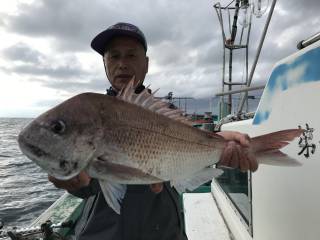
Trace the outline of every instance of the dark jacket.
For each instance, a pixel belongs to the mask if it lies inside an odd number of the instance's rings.
[[[94,178],[88,187],[83,188],[76,192],[72,192],[73,195],[84,198],[86,202],[81,218],[79,219],[75,228],[75,238],[81,240],[101,240],[99,239],[110,240],[186,240],[187,238],[183,230],[182,211],[180,206],[179,197],[176,191],[171,187],[169,183],[165,183],[163,191],[157,194],[153,193],[148,185],[128,185],[126,194],[121,205],[121,216],[114,212],[107,204],[101,191],[98,181]],[[116,96],[116,92],[111,88],[107,91],[107,95]],[[144,86],[139,86],[136,91],[138,93],[144,89]]]

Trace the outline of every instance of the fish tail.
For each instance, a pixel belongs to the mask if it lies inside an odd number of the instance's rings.
[[[258,159],[259,163],[273,165],[281,165],[285,166],[292,165],[301,165],[297,161],[293,159],[284,153],[279,150],[286,146],[293,140],[301,135],[305,131],[302,129],[289,129],[285,130],[274,132],[256,137],[251,139],[251,147],[250,145],[251,150]]]
[[[302,129],[287,129],[289,130],[285,130],[274,132],[256,137],[252,138],[251,147],[251,148],[255,154],[261,154],[278,150],[288,145],[294,139],[302,134],[304,130]]]

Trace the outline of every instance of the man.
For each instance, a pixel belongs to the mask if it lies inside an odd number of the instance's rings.
[[[104,198],[98,183],[96,179],[91,179],[84,171],[76,177],[67,181],[61,181],[49,176],[49,180],[54,183],[56,187],[63,188],[67,190],[71,193],[82,198],[86,199],[86,204],[81,218],[78,222],[75,231],[76,238],[81,240],[90,239],[141,240],[145,239],[182,240],[187,239],[183,230],[181,218],[182,211],[178,201],[178,194],[168,183],[160,184],[154,184],[149,186],[143,185],[129,185],[125,196],[121,205],[121,215],[116,214],[107,204]],[[103,58],[106,74],[112,87],[107,91],[108,95],[114,96],[134,77],[134,86],[138,94],[144,89],[143,82],[148,71],[147,43],[143,34],[139,28],[131,24],[125,23],[117,23],[99,34],[94,38],[91,44],[92,48],[100,54]],[[256,160],[252,157],[245,155],[242,150],[249,145],[249,138],[245,135],[233,132],[221,132],[219,134],[229,141],[222,156],[222,164],[233,167],[239,167],[242,171],[250,170],[256,170],[258,166]]]

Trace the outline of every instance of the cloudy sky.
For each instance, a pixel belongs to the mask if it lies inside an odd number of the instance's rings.
[[[104,93],[109,84],[105,76],[101,57],[90,48],[90,42],[95,35],[116,22],[130,22],[139,26],[145,34],[148,42],[150,62],[149,73],[145,81],[152,89],[161,88],[157,96],[164,96],[171,90],[176,97],[193,97],[199,99],[200,105],[194,105],[192,111],[200,111],[209,110],[209,99],[221,90],[222,48],[221,31],[213,5],[216,1],[201,0],[177,1],[163,0],[141,0],[137,1],[125,0],[12,0],[0,2],[0,117],[33,117],[62,101],[78,93],[89,91]],[[319,0],[292,0],[288,1],[278,0],[253,81],[254,84],[260,84],[266,81],[275,62],[296,51],[296,43],[320,31]],[[267,13],[260,18],[253,18],[250,55],[253,55],[258,44]],[[235,81],[242,81],[244,53],[240,50],[235,56]],[[222,0],[222,6],[230,2]]]

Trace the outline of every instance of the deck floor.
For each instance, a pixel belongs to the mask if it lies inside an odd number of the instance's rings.
[[[229,240],[231,239],[227,228],[214,201],[212,193],[184,193],[183,196],[183,200],[185,219],[185,227],[187,236],[189,240]]]

